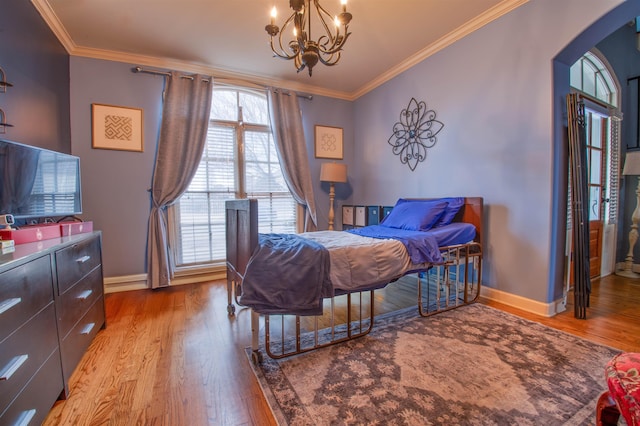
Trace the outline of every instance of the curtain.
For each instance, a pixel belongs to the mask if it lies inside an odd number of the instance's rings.
[[[573,265],[574,295],[574,318],[585,319],[591,291],[590,270],[589,196],[587,164],[587,157],[584,102],[580,100],[576,93],[569,93],[567,97],[567,113],[571,186],[572,217]]]
[[[306,145],[297,95],[293,93],[284,93],[280,90],[268,88],[268,100],[272,131],[280,163],[283,168],[283,174],[288,187],[296,201],[305,208],[304,231],[315,231],[317,227],[316,211],[314,198],[312,181],[310,173]]]
[[[152,288],[156,288],[168,286],[175,270],[175,264],[172,253],[169,248],[167,208],[179,198],[187,188],[198,167],[206,141],[211,104],[212,90],[212,77],[198,75],[184,76],[173,71],[166,81],[165,96],[161,127],[157,150],[151,190],[151,198],[152,204],[149,222],[148,243],[148,278]]]

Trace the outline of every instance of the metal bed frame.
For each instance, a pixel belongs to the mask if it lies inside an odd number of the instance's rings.
[[[264,315],[265,351],[270,358],[282,358],[333,345],[364,336],[372,330],[374,322],[374,289],[337,295],[325,301],[324,315],[316,317],[303,317],[292,315]],[[453,221],[472,223],[476,228],[476,236],[473,242],[439,248],[445,261],[426,270],[411,271],[417,280],[419,315],[426,317],[476,302],[480,294],[482,270],[482,218],[483,202],[482,197],[467,197],[463,206]],[[226,230],[228,315],[235,315],[236,305],[242,306],[238,300],[245,271],[251,255],[258,242],[258,216],[257,199],[239,199],[226,201]],[[260,315],[252,310],[251,315],[252,343],[252,358],[255,363],[262,362],[262,354],[259,349]],[[345,321],[336,321],[336,316],[341,316]]]

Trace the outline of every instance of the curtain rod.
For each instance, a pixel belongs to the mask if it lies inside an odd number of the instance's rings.
[[[167,76],[171,76],[171,73],[164,71],[153,70],[145,69],[139,66],[137,66],[131,69],[135,73],[146,73],[150,74]],[[309,100],[313,100],[313,95],[309,94],[297,94],[298,97]],[[183,75],[182,78],[187,78],[193,80],[193,76],[189,75]],[[290,91],[284,92],[283,90],[282,94],[290,95]],[[266,86],[259,86],[265,89],[266,89]],[[205,80],[203,81],[209,82],[209,80]],[[226,79],[221,79],[224,80]]]
[[[313,100],[313,95],[309,94],[300,94],[296,93],[296,96],[307,100]],[[276,92],[280,92],[287,96],[289,96],[292,94],[288,91],[283,91],[279,89],[276,89]]]
[[[135,73],[146,73],[150,74],[167,76],[171,77],[171,73],[163,71],[152,70],[144,69],[139,66],[137,66],[131,69]],[[195,76],[191,75],[182,75],[181,78],[183,78],[193,80]],[[208,79],[203,79],[204,82],[210,82],[210,80]]]

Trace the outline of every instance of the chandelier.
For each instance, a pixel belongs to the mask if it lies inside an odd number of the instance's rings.
[[[342,10],[340,14],[333,17],[320,5],[319,0],[288,0],[293,12],[283,24],[281,30],[275,23],[277,12],[274,5],[271,14],[271,23],[264,28],[270,37],[270,46],[275,56],[288,60],[293,59],[298,72],[307,68],[311,77],[313,67],[319,62],[331,67],[339,61],[341,52],[346,41],[349,36],[348,26],[352,18],[351,14],[346,11],[346,0],[341,0]],[[323,33],[314,41],[311,32],[312,14],[315,23],[322,27]]]

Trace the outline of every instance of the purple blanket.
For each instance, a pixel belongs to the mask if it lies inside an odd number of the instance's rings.
[[[329,277],[330,263],[329,252],[320,244],[294,234],[259,234],[259,243],[249,261],[242,285],[242,293],[239,300],[241,304],[252,308],[258,313],[269,314],[322,315],[322,298],[333,296],[333,288]]]

